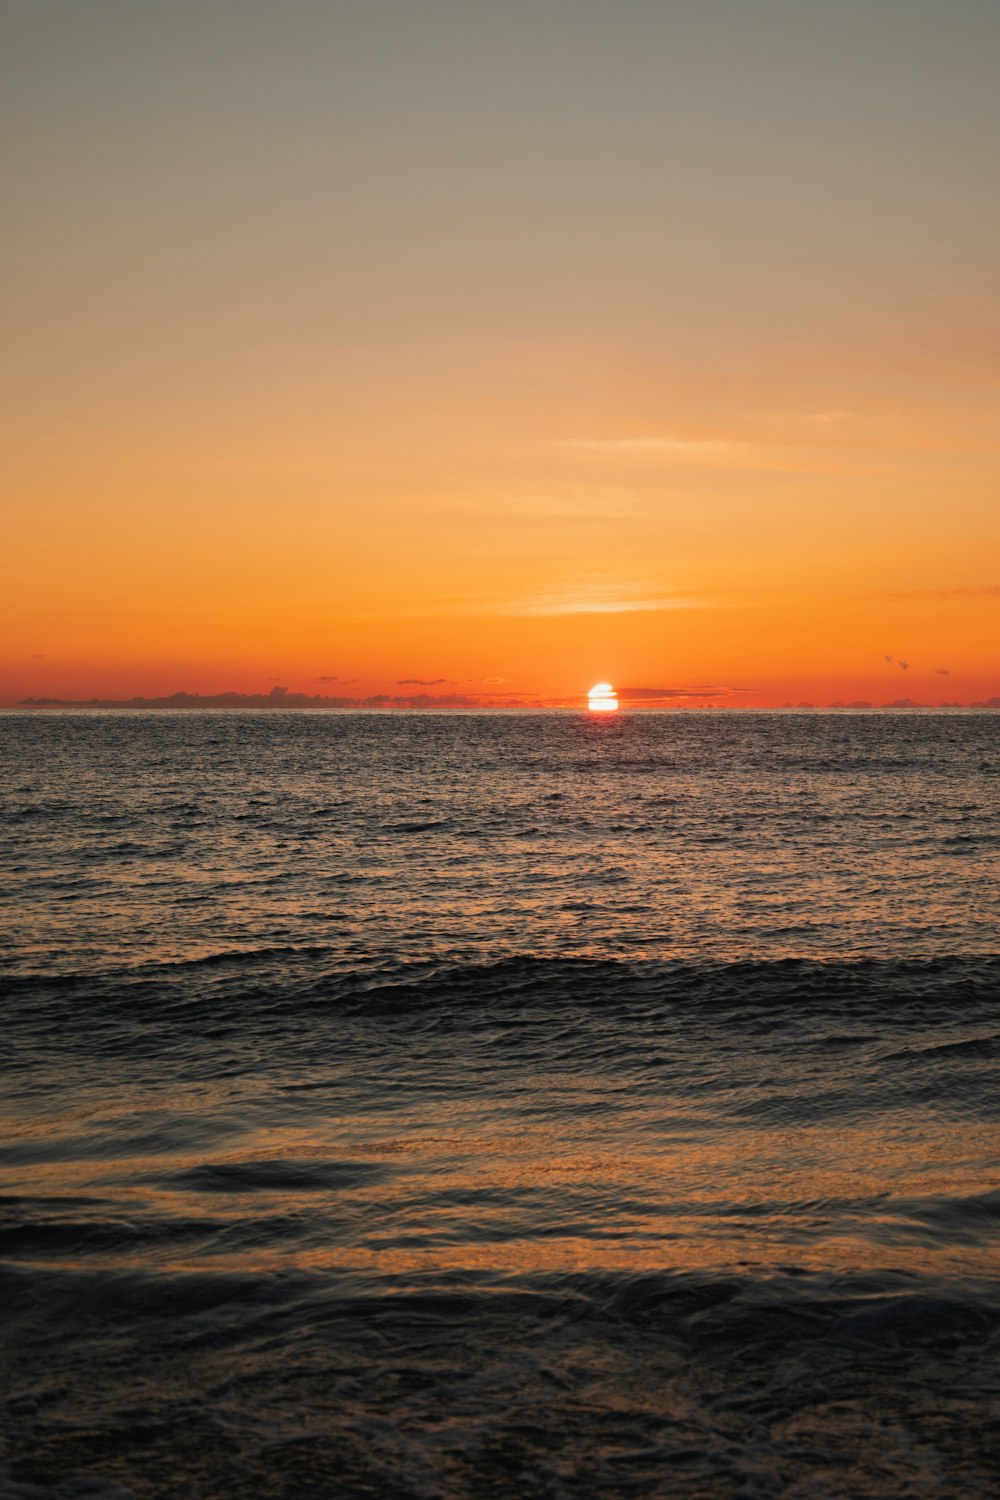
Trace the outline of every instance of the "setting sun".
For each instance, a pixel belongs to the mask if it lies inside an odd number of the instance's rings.
[[[590,689],[588,696],[588,706],[591,711],[600,712],[612,712],[618,709],[618,697],[613,687],[608,683],[599,683]]]

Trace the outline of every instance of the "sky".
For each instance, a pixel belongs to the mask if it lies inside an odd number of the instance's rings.
[[[639,685],[631,701],[665,705],[981,701],[1000,693],[1000,320],[1000,6],[989,0],[285,0],[0,0],[0,158],[7,215],[0,251],[4,327],[0,701],[284,693],[365,702],[575,703],[595,681]]]

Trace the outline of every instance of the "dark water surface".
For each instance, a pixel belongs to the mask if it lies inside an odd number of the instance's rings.
[[[1000,1494],[1000,1088],[1000,951],[996,865],[1000,719],[985,715],[354,716],[264,714],[0,716],[4,1101],[0,1147],[0,1318],[4,1431],[0,1491],[13,1496],[803,1496],[973,1497]]]

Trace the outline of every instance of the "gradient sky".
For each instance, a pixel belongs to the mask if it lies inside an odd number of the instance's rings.
[[[993,0],[355,0],[0,0],[0,120],[7,225],[0,245],[5,347],[0,700],[265,691],[574,697],[598,680],[717,691],[716,701],[969,701],[1000,693],[1000,89],[1000,6]]]

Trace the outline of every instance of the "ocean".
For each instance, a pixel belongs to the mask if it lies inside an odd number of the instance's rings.
[[[0,1492],[9,1497],[565,1497],[976,1497],[1000,1494],[1000,1113],[998,716],[972,713],[350,714],[90,712],[0,715],[3,1102],[0,1144]]]

